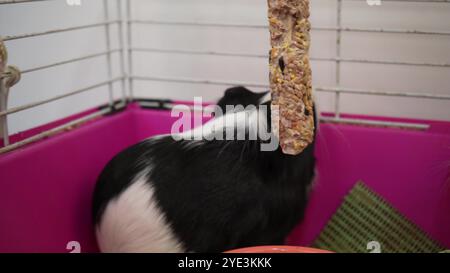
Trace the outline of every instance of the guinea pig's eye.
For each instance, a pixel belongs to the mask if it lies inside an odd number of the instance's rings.
[[[279,59],[279,66],[282,72],[283,73],[284,73],[285,67],[285,63],[283,57],[282,57],[280,58]]]

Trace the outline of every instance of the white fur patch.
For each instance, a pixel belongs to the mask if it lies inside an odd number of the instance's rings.
[[[234,131],[236,130],[244,135],[247,128],[250,136],[254,138],[250,140],[255,140],[256,136],[260,136],[267,132],[267,111],[262,111],[255,109],[230,113],[213,119],[202,125],[194,129],[178,134],[174,135],[175,139],[196,140],[213,140],[215,133],[229,130],[231,135],[234,136]],[[233,139],[226,139],[229,140],[236,140],[233,136]]]
[[[267,94],[266,94],[260,99],[259,103],[262,104],[267,102],[271,100],[271,92],[267,92]]]
[[[96,231],[97,239],[101,252],[126,253],[153,253],[184,252],[181,243],[175,237],[163,214],[155,201],[152,187],[141,178],[139,178],[131,185],[116,199],[109,202],[103,215],[101,222]]]

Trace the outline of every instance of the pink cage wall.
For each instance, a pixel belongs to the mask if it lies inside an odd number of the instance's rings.
[[[174,119],[168,111],[142,108],[137,104],[130,104],[124,111],[96,119],[70,131],[62,133],[0,156],[0,252],[68,252],[66,246],[69,241],[80,241],[82,252],[98,252],[90,219],[91,195],[97,177],[106,163],[117,153],[128,146],[150,136],[169,132]],[[431,125],[427,131],[419,131],[338,124],[321,124],[318,136],[317,151],[319,177],[314,188],[304,221],[293,232],[286,242],[291,245],[306,246],[310,245],[340,204],[344,196],[357,181],[362,180],[436,240],[450,249],[450,122],[419,121]],[[57,125],[60,121],[12,137],[12,141],[16,141]],[[413,120],[364,117],[359,118],[405,122],[418,122]],[[69,118],[64,121],[87,114],[88,111]]]

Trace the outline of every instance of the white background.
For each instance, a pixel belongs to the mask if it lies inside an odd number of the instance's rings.
[[[171,49],[221,51],[241,53],[267,54],[269,47],[268,30],[231,28],[148,25],[133,25],[132,46]],[[133,58],[134,75],[157,76],[268,83],[267,59],[209,56],[136,52]],[[266,0],[132,0],[132,19],[267,25]],[[450,63],[450,36],[342,32],[342,57],[382,60]],[[343,0],[343,27],[412,29],[442,31],[450,31],[450,3],[418,3],[382,2],[381,6],[368,6],[364,0]],[[374,90],[445,94],[450,95],[450,68],[370,64],[342,63],[341,86]],[[70,6],[63,0],[9,5],[0,5],[0,36],[6,36],[100,22],[105,19],[102,0],[83,0],[81,6]],[[5,42],[9,50],[9,63],[27,69],[106,50],[105,26]],[[12,89],[9,102],[10,108],[50,98],[108,79],[106,67],[106,56],[26,74],[19,84]],[[342,112],[421,118],[450,120],[450,102],[420,99],[388,98],[374,96],[342,95]],[[11,115],[9,119],[10,133],[21,131],[108,102],[108,87],[103,87],[42,106]],[[204,100],[214,100],[220,97],[226,86],[138,81],[134,83],[137,97],[166,98],[192,100],[194,96],[203,96]],[[312,25],[316,27],[332,27],[336,25],[336,0],[311,0]],[[311,57],[336,57],[336,36],[334,31],[313,31]],[[332,86],[336,84],[335,62],[313,61],[313,82],[315,86]],[[321,111],[333,111],[334,99],[332,95],[315,93]],[[120,75],[119,54],[115,53],[113,57],[113,75]],[[118,48],[117,25],[113,25],[111,29],[112,47]],[[108,0],[112,19],[117,18],[116,0]],[[115,97],[119,98],[121,86],[118,82],[114,87]]]

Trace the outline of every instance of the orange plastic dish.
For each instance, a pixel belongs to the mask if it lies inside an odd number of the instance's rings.
[[[333,253],[333,252],[325,250],[313,248],[304,247],[290,246],[257,246],[255,247],[251,247],[232,250],[225,252],[226,253]]]

